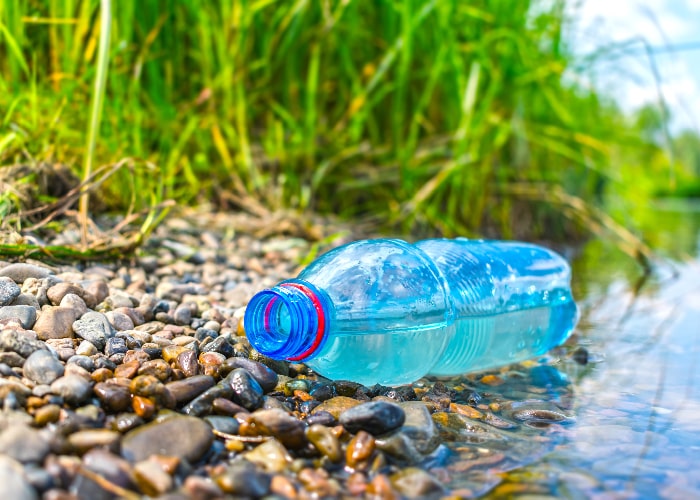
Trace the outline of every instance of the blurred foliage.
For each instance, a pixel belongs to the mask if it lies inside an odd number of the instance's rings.
[[[561,192],[594,205],[611,195],[628,204],[642,203],[662,187],[699,174],[697,137],[677,140],[685,145],[682,161],[696,166],[685,171],[671,164],[652,112],[634,123],[591,87],[580,83],[587,69],[566,43],[566,31],[572,25],[566,0],[379,0],[367,3],[357,0],[244,0],[199,2],[195,0],[122,0],[113,5],[109,65],[103,115],[94,164],[112,164],[129,157],[131,164],[104,182],[100,210],[135,208],[172,198],[185,205],[212,201],[219,207],[245,207],[252,199],[270,209],[291,208],[374,220],[395,231],[417,234],[496,234],[508,237],[562,237],[580,234],[587,220],[570,216],[560,205]],[[97,0],[5,0],[0,3],[0,165],[47,162],[71,165],[78,174],[84,157],[100,30]],[[9,192],[0,198],[0,209],[7,210],[17,204]],[[627,207],[612,212],[623,223]]]

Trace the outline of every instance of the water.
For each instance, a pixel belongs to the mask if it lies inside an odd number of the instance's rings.
[[[496,439],[474,446],[464,437],[465,429],[441,424],[442,435],[452,438],[453,462],[443,470],[444,480],[466,496],[484,496],[488,498],[576,498],[613,499],[700,498],[700,292],[700,210],[692,205],[657,206],[636,217],[644,223],[644,236],[660,252],[653,275],[646,278],[641,267],[611,244],[595,239],[576,252],[573,262],[574,294],[582,309],[582,320],[565,348],[555,349],[537,361],[520,364],[486,375],[498,377],[498,385],[488,385],[493,380],[480,374],[451,378],[448,385],[465,394],[476,392],[482,396],[481,413],[499,417],[516,426],[499,432],[506,437],[506,445]],[[547,419],[519,421],[515,416],[549,415],[539,409],[564,416],[564,420]],[[495,400],[501,406],[496,412],[488,410]]]

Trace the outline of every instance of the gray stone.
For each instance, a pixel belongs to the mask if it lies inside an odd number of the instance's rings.
[[[3,454],[23,463],[41,463],[49,452],[50,447],[48,441],[43,434],[36,430],[24,425],[9,425],[0,435],[0,448]]]
[[[75,312],[76,318],[78,318],[85,314],[89,310],[84,300],[78,295],[71,293],[67,293],[61,300],[59,305],[62,307],[72,308]]]
[[[70,374],[56,379],[51,385],[52,392],[63,397],[66,402],[74,406],[77,406],[83,403],[89,398],[92,393],[92,388],[90,383],[84,378],[78,375],[74,375]]]
[[[266,393],[274,390],[278,382],[278,375],[271,369],[261,363],[245,358],[233,357],[227,359],[221,367],[219,371],[231,371],[237,368],[242,368],[248,371],[259,384]]]
[[[4,498],[15,500],[38,500],[37,493],[30,484],[24,473],[23,468],[20,463],[8,456],[0,455],[0,485],[2,485],[2,492]]]
[[[121,455],[129,461],[134,462],[142,461],[154,454],[173,456],[186,460],[191,463],[195,462],[203,456],[212,444],[214,437],[211,426],[199,418],[179,415],[142,426],[129,432],[123,437],[121,445]]]
[[[27,333],[19,331],[6,329],[0,332],[0,350],[14,352],[25,358],[27,357],[37,350],[48,349],[47,345],[43,342],[37,340]]]
[[[51,352],[47,350],[37,350],[28,357],[23,366],[23,375],[37,384],[50,384],[55,380],[64,375],[64,366],[59,360],[55,358]]]
[[[50,270],[44,267],[36,265],[24,263],[13,263],[0,269],[0,276],[11,278],[16,283],[22,284],[27,278],[43,279],[47,277],[51,274]]]
[[[108,339],[113,337],[116,333],[106,316],[99,312],[89,311],[73,323],[72,327],[76,334],[78,336],[93,343],[97,349],[102,350],[104,349]]]
[[[21,293],[21,289],[11,278],[7,277],[0,277],[0,306],[10,305],[14,299]]]
[[[34,307],[27,305],[9,305],[11,306],[0,307],[0,320],[11,319],[17,319],[24,329],[31,329],[36,321],[37,311]]]
[[[236,403],[251,411],[261,406],[263,402],[263,391],[260,385],[246,369],[238,368],[232,371],[221,383],[224,385],[229,385],[233,391],[232,400]]]

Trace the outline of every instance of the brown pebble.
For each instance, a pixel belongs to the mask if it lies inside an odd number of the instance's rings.
[[[218,375],[219,367],[223,364],[226,359],[225,356],[217,352],[202,352],[199,357],[199,362],[202,367],[204,374],[209,375],[216,377]]]
[[[186,377],[190,377],[198,374],[199,368],[199,364],[197,360],[197,357],[195,352],[191,350],[186,350],[179,354],[176,359],[176,364],[178,368],[182,370]]]
[[[156,411],[156,407],[154,403],[151,399],[145,397],[137,396],[132,397],[132,407],[135,413],[140,417],[147,420],[152,418]]]
[[[450,403],[450,409],[451,411],[468,417],[474,419],[479,419],[483,418],[483,414],[479,411],[467,405],[455,403]]]
[[[208,478],[193,475],[189,475],[185,480],[183,486],[184,490],[189,494],[191,498],[205,500],[220,498],[223,496],[223,492],[213,481]]]
[[[152,375],[162,382],[164,382],[168,380],[172,372],[170,367],[167,362],[162,359],[155,359],[144,362],[138,370],[138,375]]]
[[[373,436],[367,432],[361,430],[354,436],[348,444],[346,451],[346,461],[349,466],[354,468],[368,460],[374,451],[375,447],[375,440]]]
[[[153,461],[159,465],[163,471],[171,475],[174,474],[181,461],[179,457],[175,456],[156,454],[149,456],[149,460]]]
[[[91,373],[91,377],[93,381],[98,383],[103,382],[114,377],[114,373],[107,368],[99,368]]]
[[[323,469],[314,469],[306,467],[302,469],[298,474],[298,478],[307,490],[321,497],[333,496],[338,493],[333,484],[328,479],[328,473]]]
[[[43,427],[49,423],[54,423],[58,421],[60,417],[61,407],[55,404],[49,404],[37,409],[34,415],[34,421],[35,425]]]
[[[124,357],[123,363],[129,363],[133,361],[138,361],[140,365],[145,362],[150,360],[149,354],[142,350],[128,350]]]
[[[28,410],[34,410],[40,407],[44,406],[45,402],[44,399],[36,396],[29,396],[26,400],[25,406],[26,406]]]
[[[131,403],[131,396],[128,387],[115,383],[100,382],[94,386],[93,391],[105,409],[114,412],[119,412],[127,410]]]
[[[216,398],[212,403],[212,408],[215,413],[221,415],[233,416],[239,413],[248,413],[248,410],[229,400],[224,398]]]
[[[166,362],[171,363],[175,361],[181,353],[182,353],[188,350],[181,346],[173,345],[169,345],[162,348],[162,357]]]
[[[271,493],[276,494],[283,497],[291,500],[296,499],[298,495],[295,487],[291,480],[284,476],[280,475],[274,475],[271,480],[270,487]]]
[[[122,377],[131,379],[136,375],[140,366],[140,361],[131,361],[131,362],[119,364],[114,371],[114,377]]]
[[[293,396],[298,399],[302,401],[310,401],[314,399],[313,396],[302,390],[294,390],[293,392]]]
[[[359,472],[353,472],[348,478],[346,482],[346,486],[350,495],[355,496],[362,496],[366,491],[368,486],[366,478],[363,473]]]
[[[503,378],[497,375],[489,374],[490,375],[486,375],[481,378],[480,382],[486,385],[493,386],[497,386],[502,385],[505,381]]]
[[[390,481],[386,475],[382,474],[377,474],[367,486],[366,493],[369,496],[376,499],[387,500],[397,500],[400,498],[396,491],[393,488]]]

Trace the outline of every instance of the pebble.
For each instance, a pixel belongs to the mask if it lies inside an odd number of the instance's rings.
[[[426,498],[444,495],[444,489],[437,479],[422,469],[414,467],[409,467],[391,475],[390,478],[391,483],[396,490],[407,498]]]
[[[349,467],[354,468],[366,461],[371,457],[375,449],[375,440],[373,436],[367,432],[360,430],[351,440],[348,444],[346,450],[346,462]]]
[[[220,432],[233,435],[238,433],[240,426],[239,422],[236,419],[229,416],[211,415],[204,417],[204,420],[211,425],[214,430]]]
[[[188,403],[214,385],[215,381],[214,377],[207,375],[195,375],[184,379],[171,382],[165,385],[166,387],[175,399],[177,405]]]
[[[58,305],[62,307],[73,309],[75,313],[75,317],[79,318],[88,312],[87,306],[84,300],[78,295],[72,293],[68,293],[63,297]]]
[[[12,303],[15,298],[19,296],[21,292],[21,288],[16,284],[14,280],[8,277],[4,276],[0,278],[0,307],[8,305]]]
[[[313,424],[308,427],[305,432],[307,438],[322,455],[327,456],[331,462],[338,463],[342,458],[341,447],[338,439],[332,431],[326,426],[319,424]]]
[[[68,443],[80,454],[97,447],[112,448],[118,443],[121,437],[121,433],[105,429],[85,429],[73,433],[68,436]]]
[[[270,474],[260,471],[251,464],[239,463],[234,463],[213,478],[215,482],[223,492],[242,497],[248,497],[257,498],[265,496],[269,492],[271,480]]]
[[[50,384],[60,377],[64,375],[64,366],[49,350],[38,350],[31,354],[26,360],[23,366],[23,375],[37,384]]]
[[[34,325],[34,330],[40,340],[71,338],[73,337],[73,330],[72,326],[76,318],[76,311],[70,308],[57,306],[44,307]]]
[[[86,401],[90,396],[92,392],[91,384],[84,378],[78,375],[66,375],[55,380],[50,386],[53,393],[61,396],[69,404],[73,406],[78,406]]]
[[[230,386],[233,392],[232,397],[233,401],[250,411],[260,407],[263,402],[263,390],[260,385],[246,369],[238,368],[230,372],[222,382],[222,384],[226,384]]]
[[[343,412],[339,417],[339,421],[349,432],[354,433],[363,430],[375,435],[380,435],[400,427],[405,422],[405,412],[399,405],[383,401],[374,401],[355,406]]]
[[[269,472],[282,472],[293,459],[283,444],[276,439],[270,439],[257,446],[252,450],[248,452],[244,455],[245,459],[260,466],[265,470]]]
[[[31,329],[36,321],[37,315],[37,309],[29,305],[11,305],[9,306],[0,307],[0,321],[13,319],[19,322],[23,329]]]
[[[134,462],[145,460],[151,455],[160,454],[177,457],[192,463],[197,461],[204,455],[211,445],[214,439],[211,426],[204,421],[198,418],[187,416],[174,415],[166,419],[147,424],[130,431],[123,438],[121,444],[121,455],[129,461]]]
[[[38,496],[35,490],[29,482],[20,463],[8,456],[0,453],[0,483],[2,487],[3,498],[15,500],[38,500]]]
[[[131,406],[131,394],[127,386],[111,383],[102,382],[96,384],[93,389],[95,394],[102,404],[105,409],[112,412],[118,412],[125,411]]]
[[[21,284],[29,278],[40,279],[48,277],[51,272],[48,268],[42,266],[26,263],[13,263],[1,268],[0,269],[0,277],[7,277],[11,279],[16,283]]]
[[[312,410],[312,415],[323,412],[330,413],[335,419],[339,419],[341,414],[347,410],[361,404],[361,401],[359,401],[350,397],[342,396],[337,396],[323,402],[323,403]]]
[[[174,483],[173,479],[167,472],[163,470],[160,464],[153,460],[145,460],[135,464],[133,468],[133,473],[135,481],[141,492],[146,495],[154,497],[164,494],[172,488]]]
[[[82,316],[72,324],[72,328],[77,336],[92,343],[100,351],[104,350],[108,340],[112,338],[116,333],[105,315],[99,312],[94,311],[90,311],[82,315]],[[106,354],[109,356],[112,354]]]
[[[48,454],[50,448],[48,440],[38,431],[22,424],[13,424],[4,429],[0,435],[0,450],[2,450],[2,454],[10,457],[22,463],[41,463]]]
[[[267,410],[258,410],[251,414],[251,422],[255,425],[254,434],[260,434],[273,436],[278,439],[286,446],[293,449],[300,448],[306,444],[305,427],[304,423],[293,416],[280,409],[269,409]]]
[[[43,342],[37,340],[28,332],[6,329],[0,332],[0,350],[7,351],[11,351],[16,353],[23,357],[27,357],[37,350],[47,349],[47,345]]]
[[[228,373],[237,368],[245,369],[258,383],[262,388],[265,393],[273,391],[277,385],[278,381],[278,374],[268,367],[263,364],[246,358],[233,357],[227,359],[223,364],[220,369],[223,373]]]

